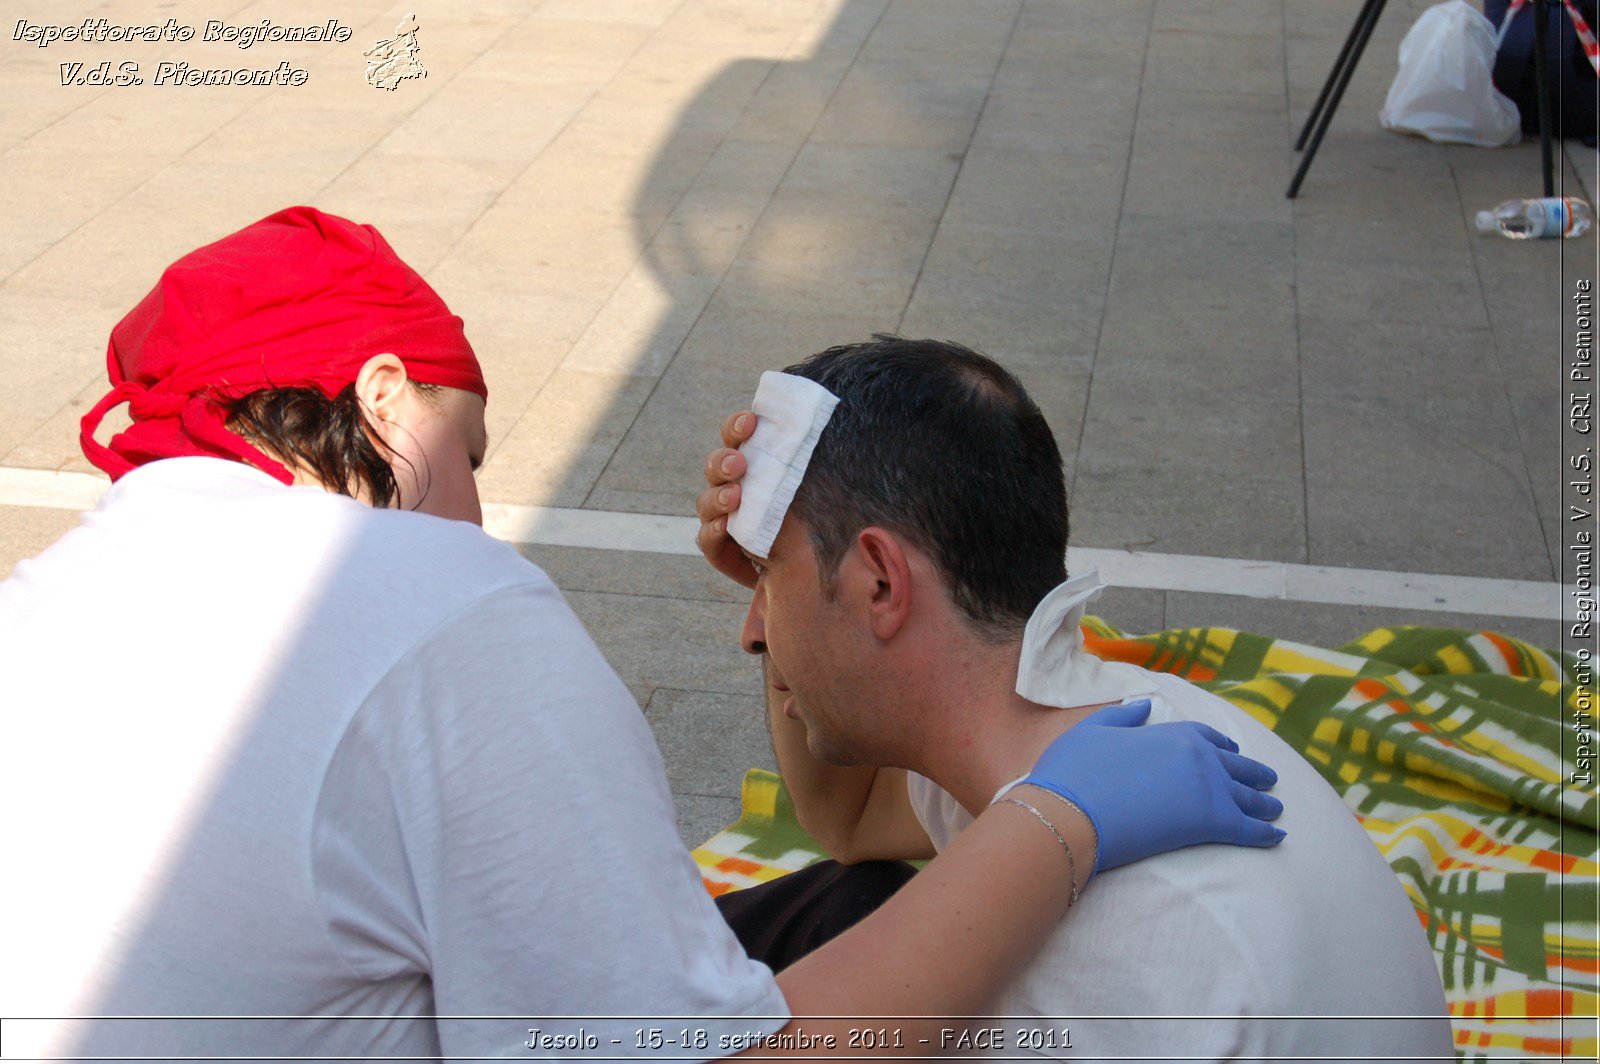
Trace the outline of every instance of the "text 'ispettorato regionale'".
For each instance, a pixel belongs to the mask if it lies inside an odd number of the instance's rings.
[[[12,40],[44,49],[57,44],[148,44],[198,42],[230,44],[244,51],[262,43],[344,43],[351,39],[354,30],[335,19],[307,25],[281,25],[268,19],[235,25],[219,20],[208,20],[198,26],[178,22],[174,17],[152,24],[120,24],[99,16],[68,24],[35,23],[20,18],[13,27]],[[164,59],[157,62],[149,85],[297,85],[305,83],[310,73],[283,60],[274,67],[199,66],[186,61]],[[135,59],[82,61],[60,63],[61,85],[140,85],[148,83]]]

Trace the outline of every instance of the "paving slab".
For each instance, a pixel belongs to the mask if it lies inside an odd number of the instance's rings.
[[[630,374],[596,373],[558,368],[498,444],[493,457],[480,472],[480,493],[491,500],[533,505],[579,506],[604,470],[632,420],[650,392],[655,380]]]
[[[1346,320],[1356,308],[1363,311],[1363,323],[1452,327],[1487,326],[1482,285],[1478,273],[1462,260],[1426,265],[1391,263],[1376,271],[1371,262],[1341,261],[1309,253],[1295,257],[1299,304],[1305,319]]]
[[[1069,84],[1052,83],[1049,75],[1034,68],[1021,73],[1015,68],[1003,65],[1009,84],[1002,90],[991,94],[972,139],[972,147],[1017,151],[1037,151],[1053,154],[1114,154],[1127,152],[1127,135],[1137,111],[1138,82],[1126,63],[1121,71],[1099,75],[1076,73]],[[1048,83],[1050,88],[1036,87]]]
[[[1563,573],[1565,548],[1564,530],[1568,525],[1562,490],[1570,472],[1569,460],[1562,450],[1562,421],[1549,417],[1547,392],[1544,388],[1519,382],[1508,389],[1508,399],[1516,425],[1517,438],[1522,449],[1522,457],[1536,505],[1536,517],[1542,530],[1550,559],[1550,571],[1555,574]]]
[[[1126,151],[1055,153],[975,146],[964,153],[960,174],[941,222],[941,228],[977,225],[1039,233],[1087,236],[1114,232],[1126,163]]]
[[[1181,554],[1205,554],[1207,544],[1230,543],[1231,557],[1264,558],[1303,563],[1307,558],[1305,490],[1300,478],[1265,478],[1245,473],[1209,476],[1175,469],[1157,462],[1136,470],[1109,468],[1081,455],[1069,490],[1074,546],[1100,546]]]
[[[1282,151],[1287,120],[1287,102],[1281,93],[1263,94],[1237,91],[1226,83],[1209,90],[1188,82],[1180,87],[1145,85],[1141,91],[1139,119],[1143,135],[1179,146],[1209,143],[1235,144],[1251,143],[1253,154]]]
[[[111,327],[127,309],[93,299],[50,295],[18,285],[0,283],[0,309],[7,326],[0,338],[0,358],[7,368],[7,386],[0,394],[0,452],[8,452],[28,438],[34,430],[94,380],[104,381],[106,342]]]
[[[956,75],[969,74],[991,76],[1012,37],[1014,20],[1005,18],[1017,5],[1003,1],[986,12],[959,12],[950,7],[893,7],[880,19],[858,58],[863,66],[896,64],[914,70],[926,70],[933,66]]]
[[[668,779],[675,792],[737,799],[744,771],[753,767],[777,770],[768,732],[764,697],[656,688],[644,711],[669,766]]]
[[[737,638],[747,610],[745,604],[721,604],[652,596],[646,593],[615,594],[603,592],[571,591],[564,595],[618,673],[642,705],[658,687],[758,698],[763,689],[759,663],[741,649]]]
[[[891,147],[809,143],[799,153],[775,196],[774,210],[809,216],[866,216],[882,223],[917,222],[941,216],[962,160],[960,153],[936,147]]]
[[[1104,297],[1103,283],[1071,290],[1062,302],[1022,317],[1017,313],[1021,304],[1008,289],[996,285],[965,285],[960,277],[925,270],[896,330],[909,337],[951,339],[976,348],[1015,371],[1024,366],[1056,367],[1066,374],[1086,374],[1091,367],[1102,320]],[[1052,424],[1060,436],[1064,426]],[[892,322],[876,328],[893,328]]]
[[[1161,4],[1156,7],[1155,27],[1164,31],[1205,35],[1222,31],[1232,37],[1261,37],[1269,40],[1281,39],[1283,30],[1283,4],[1270,0],[1194,0],[1181,4]]]
[[[781,143],[798,147],[805,142],[849,68],[847,61],[814,67],[808,64],[794,63],[779,64],[770,71],[729,134],[730,142]]]
[[[1179,384],[1170,373],[1156,373],[1132,379],[1099,374],[1093,382],[1092,407],[1078,453],[1079,477],[1122,476],[1137,479],[1145,472],[1160,469],[1191,475],[1200,491],[1238,476],[1289,481],[1297,479],[1302,468],[1300,403],[1262,398],[1246,404],[1230,404],[1228,388]]]
[[[1504,443],[1517,439],[1510,411],[1502,394],[1481,402],[1457,396],[1385,394],[1359,397],[1331,395],[1305,402],[1306,481],[1311,487],[1327,485],[1401,493],[1418,487],[1417,469],[1428,469],[1426,484],[1437,490],[1478,494],[1480,504],[1512,504],[1519,513],[1533,515],[1527,468],[1504,450]]]
[[[40,553],[80,523],[80,515],[72,511],[39,507],[0,506],[0,581],[10,577],[19,563]]]
[[[1025,0],[1014,40],[1052,31],[1079,37],[1083,50],[1092,50],[1098,46],[1116,46],[1120,40],[1130,48],[1143,45],[1143,37],[1157,5],[1153,0],[1128,0],[1124,3],[1106,4],[1091,0]]]
[[[1236,218],[1207,214],[1197,217],[1169,210],[1166,200],[1134,200],[1126,204],[1118,227],[1111,276],[1111,294],[1128,302],[1108,309],[1108,317],[1134,316],[1145,300],[1159,301],[1156,308],[1177,319],[1193,307],[1227,306],[1241,311],[1260,312],[1292,308],[1295,295],[1293,280],[1296,232],[1287,214],[1275,216],[1276,204],[1255,218]],[[1237,330],[1243,343],[1255,342],[1253,323],[1241,321]]]
[[[1448,324],[1333,318],[1303,310],[1301,317],[1301,364],[1305,385],[1321,397],[1353,399],[1365,397],[1376,402],[1427,402],[1431,399],[1481,399],[1497,413],[1504,413],[1504,404],[1493,400],[1505,388],[1491,330],[1467,322]]]
[[[1542,530],[1537,520],[1524,512],[1509,513],[1487,509],[1504,494],[1470,484],[1455,488],[1414,487],[1407,491],[1359,485],[1313,484],[1307,488],[1306,506],[1311,524],[1309,551],[1313,564],[1398,570],[1401,565],[1412,564],[1424,567],[1416,571],[1478,577],[1491,575],[1508,579],[1547,580],[1556,578],[1548,555],[1508,551],[1510,545],[1542,541]]]
[[[616,460],[607,466],[583,504],[598,509],[692,515],[694,499],[705,485],[701,471],[707,451],[719,445],[718,428],[733,411],[747,408],[760,373],[755,369],[741,373],[722,367],[705,367],[686,362],[667,370],[645,403],[647,415],[636,420],[616,453]],[[762,368],[779,368],[797,356],[784,352],[768,351],[778,358]],[[681,475],[692,467],[695,472],[693,478]]]
[[[1101,619],[1132,635],[1143,634],[1164,630],[1167,592],[1156,590],[1113,587],[1106,589],[1098,600],[1090,605],[1087,614]]]
[[[1285,300],[1244,297],[1239,307],[1197,288],[1192,295],[1156,284],[1137,286],[1125,280],[1108,295],[1117,307],[1143,306],[1147,312],[1107,315],[1102,323],[1093,367],[1100,373],[1121,376],[1162,374],[1176,387],[1205,384],[1218,389],[1233,389],[1232,394],[1284,399],[1300,395],[1301,379],[1294,306]]]
[[[676,811],[679,834],[686,847],[696,847],[739,820],[742,802],[736,797],[697,795],[674,790],[673,795]]]
[[[670,363],[722,280],[720,273],[712,269],[705,273],[685,273],[686,263],[672,263],[676,268],[668,279],[658,275],[662,259],[648,256],[625,275],[578,339],[561,364],[563,368],[583,372],[595,372],[658,378]]]
[[[86,372],[84,383],[46,418],[36,423],[31,432],[7,451],[1,464],[18,468],[78,472],[94,471],[83,454],[79,442],[82,418],[109,390],[103,370]],[[129,424],[125,406],[107,412],[97,435],[103,443]]]
[[[832,96],[810,133],[811,142],[895,147],[934,148],[956,151],[965,149],[988,95],[990,78],[986,72],[960,74],[936,67],[908,73],[904,64],[873,62],[865,58],[857,62]]]
[[[1187,28],[1167,29],[1158,21],[1150,33],[1145,83],[1155,88],[1183,88],[1200,84],[1220,70],[1226,70],[1229,91],[1281,98],[1284,90],[1284,62],[1282,41],[1270,35],[1235,35],[1222,32],[1198,34]],[[1164,11],[1168,5],[1158,5],[1158,11]]]
[[[749,606],[751,591],[716,573],[699,555],[674,555],[547,545],[520,545],[519,552],[544,570],[563,591],[592,591],[623,595],[646,593],[656,598],[703,601],[745,609]]]

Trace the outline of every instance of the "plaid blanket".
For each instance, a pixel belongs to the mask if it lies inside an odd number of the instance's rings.
[[[1597,860],[1597,798],[1586,734],[1594,725],[1593,687],[1575,683],[1576,659],[1492,633],[1423,628],[1380,628],[1334,651],[1215,627],[1131,637],[1092,617],[1083,626],[1088,648],[1098,656],[1184,677],[1245,709],[1301,752],[1341,794],[1404,885],[1433,946],[1452,1016],[1458,1058],[1596,1056],[1600,1046],[1594,1019],[1600,1011],[1600,864]],[[742,818],[694,852],[713,895],[768,880],[821,858],[819,849],[800,827],[778,776],[757,770],[746,776]]]

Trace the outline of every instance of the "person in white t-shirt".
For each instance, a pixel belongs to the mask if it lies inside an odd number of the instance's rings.
[[[1015,377],[991,360],[957,344],[880,335],[870,342],[829,349],[784,371],[819,384],[837,399],[766,558],[752,556],[728,535],[728,515],[738,507],[754,413],[731,416],[706,466],[699,543],[711,564],[754,590],[741,642],[766,665],[770,721],[777,758],[801,822],[839,863],[925,858],[944,851],[1026,766],[1035,744],[1070,732],[1100,706],[1138,697],[1153,701],[1152,720],[1203,722],[1237,737],[1242,752],[1276,767],[1289,841],[1275,853],[1199,845],[1107,873],[1025,970],[989,1005],[995,1015],[1029,1018],[1003,1027],[997,1050],[1076,1057],[1172,1056],[1210,1060],[1281,1057],[1453,1057],[1452,1038],[1439,976],[1425,933],[1399,882],[1336,793],[1305,760],[1248,714],[1177,677],[1099,660],[1083,650],[1079,621],[1100,587],[1093,573],[1066,580],[1067,508],[1061,457],[1045,419]],[[754,925],[784,913],[803,923],[807,908],[848,877],[825,863],[725,902]],[[1096,782],[1137,793],[1158,782],[1153,769],[1102,766]],[[1096,1016],[1202,1017],[1088,1020]],[[1371,1020],[1273,1018],[1373,1016]]]
[[[112,333],[107,357],[112,391],[84,417],[84,452],[116,481],[82,524],[0,584],[0,812],[11,865],[0,900],[0,1009],[10,1057],[719,1057],[742,1051],[818,1053],[797,1036],[804,1014],[962,1014],[1026,958],[1079,891],[1068,858],[1096,866],[1095,829],[1130,846],[1126,860],[1173,845],[1148,813],[1080,788],[1083,809],[1052,808],[1048,830],[1013,805],[985,815],[919,883],[781,978],[740,950],[678,839],[663,765],[640,712],[544,573],[484,533],[472,471],[483,458],[485,384],[459,320],[371,227],[295,206],[181,258]],[[1162,793],[1196,839],[1237,833],[1255,822],[1226,795],[1238,766],[1201,728],[1085,727],[1082,741],[1040,744],[1034,782],[1047,791],[1086,758],[1174,760],[1182,782]],[[950,902],[995,890],[1014,900],[1005,912],[961,916]],[[94,433],[106,411],[126,401],[133,423],[103,445]],[[844,1020],[805,1021],[845,1051]]]

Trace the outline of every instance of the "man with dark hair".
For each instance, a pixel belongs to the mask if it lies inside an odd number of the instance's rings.
[[[1109,873],[993,1006],[997,1015],[1030,1017],[1176,1015],[1209,1018],[1191,1023],[1148,1019],[1080,1026],[1074,1055],[1232,1057],[1451,1055],[1452,1045],[1440,981],[1425,937],[1400,884],[1335,792],[1296,753],[1248,714],[1176,677],[1097,659],[1083,651],[1079,620],[1100,589],[1093,572],[1066,581],[1067,505],[1058,447],[1038,409],[1015,378],[995,362],[956,344],[879,335],[870,342],[829,349],[784,371],[823,386],[835,401],[765,557],[734,542],[727,529],[741,502],[742,484],[757,419],[750,411],[730,418],[706,468],[710,485],[699,500],[702,550],[717,568],[754,590],[740,640],[764,661],[774,749],[801,822],[838,862],[872,869],[862,881],[828,863],[725,898],[739,928],[774,916],[804,926],[842,884],[900,882],[876,862],[930,857],[952,843],[1026,768],[1025,750],[1048,737],[1067,734],[1101,706],[1140,696],[1153,700],[1152,720],[1204,722],[1238,737],[1242,752],[1276,766],[1290,839],[1278,860],[1248,848],[1196,846]],[[756,954],[809,941],[807,927],[770,927],[743,940]],[[1108,770],[1131,795],[1152,785],[1154,774]],[[1296,1015],[1422,1017],[1378,1022],[1276,1019]],[[1047,1055],[1065,1045],[1010,1045]]]
[[[1002,641],[1016,640],[1040,598],[1064,580],[1068,518],[1061,458],[1051,428],[1018,381],[998,364],[956,343],[883,337],[872,344],[832,348],[785,370],[852,399],[835,410],[793,504],[793,512],[808,526],[822,572],[830,581],[858,529],[876,524],[896,530],[926,551],[948,580],[952,601],[982,635]],[[995,550],[992,529],[1007,529],[1004,550]]]

